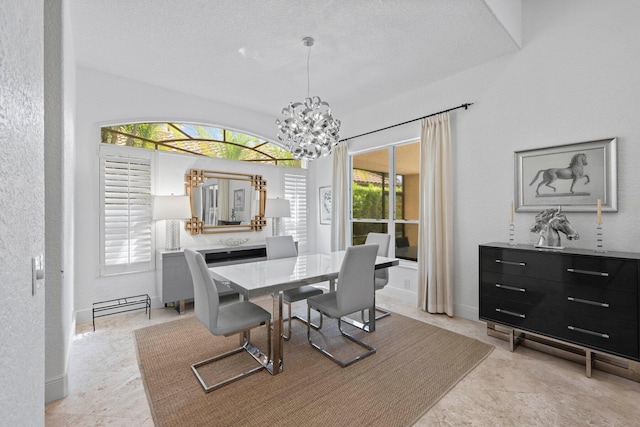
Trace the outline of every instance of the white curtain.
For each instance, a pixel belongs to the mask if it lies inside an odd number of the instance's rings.
[[[340,142],[333,150],[333,172],[332,195],[331,230],[331,250],[334,251],[347,249],[347,229],[349,222],[349,208],[348,179],[349,175],[348,164],[348,150],[345,142]]]
[[[420,195],[420,221],[418,261],[418,277],[419,281],[418,296],[419,304],[422,309],[431,313],[445,313],[450,316],[454,316],[453,279],[453,215],[451,135],[448,112],[421,120],[422,128],[420,154],[421,158]]]

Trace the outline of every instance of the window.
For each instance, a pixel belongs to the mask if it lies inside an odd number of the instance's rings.
[[[419,191],[420,171],[419,162],[420,154],[418,141],[352,155],[352,245],[363,244],[369,232],[390,233],[395,244],[395,256],[398,258],[417,261],[417,245],[419,222]],[[394,177],[393,184],[390,177]]]
[[[151,200],[151,163],[150,159],[100,155],[101,183],[100,181],[101,219],[101,275],[107,275],[148,270],[153,268]]]
[[[218,127],[185,123],[166,122],[162,123],[136,123],[115,125],[101,128],[101,143],[154,150],[167,151],[252,162],[302,168],[302,161],[294,159],[289,151],[276,144],[254,136]]]
[[[284,224],[285,230],[285,234],[293,236],[294,240],[298,242],[298,248],[299,252],[308,252],[307,229],[307,177],[303,175],[285,173],[284,177],[285,195],[285,199],[290,200],[291,214],[291,218],[285,218]]]

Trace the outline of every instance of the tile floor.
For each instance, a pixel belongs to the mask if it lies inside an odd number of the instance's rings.
[[[484,323],[438,315],[432,315],[387,297],[378,297],[378,304],[395,312],[492,344],[496,347],[488,358],[469,374],[417,422],[418,426],[640,426],[640,383],[625,379],[599,371],[594,371],[592,378],[587,378],[581,365],[523,347],[513,353],[509,352],[507,342],[487,336]],[[132,333],[133,329],[177,319],[178,315],[174,309],[152,309],[151,321],[140,311],[97,320],[97,330],[93,333],[91,323],[79,324],[71,351],[69,374],[69,396],[46,405],[45,421],[47,426],[154,426],[138,369]],[[190,308],[183,316],[194,315]]]

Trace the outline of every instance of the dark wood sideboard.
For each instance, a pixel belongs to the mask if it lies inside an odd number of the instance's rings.
[[[158,250],[156,258],[156,279],[158,296],[161,302],[165,304],[174,303],[179,313],[184,311],[185,301],[194,298],[192,279],[183,250],[175,251]],[[214,246],[194,249],[203,254],[208,265],[225,265],[262,260],[266,260],[266,243],[257,243],[255,244],[248,244],[236,247]],[[237,297],[237,292],[221,284],[217,284],[218,293],[221,299]]]
[[[640,253],[608,252],[602,253],[581,249],[545,250],[529,245],[511,245],[504,243],[491,243],[479,246],[479,318],[487,322],[487,334],[509,340],[511,352],[520,344],[586,364],[586,373],[590,378],[592,367],[640,381],[640,302],[639,285]]]

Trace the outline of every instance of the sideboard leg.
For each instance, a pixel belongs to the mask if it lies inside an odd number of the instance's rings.
[[[520,343],[524,341],[524,333],[520,332],[515,329],[511,328],[509,334],[509,336],[510,350],[513,353]]]
[[[586,376],[591,379],[592,374],[593,362],[594,362],[593,358],[593,354],[590,350],[586,349]]]

